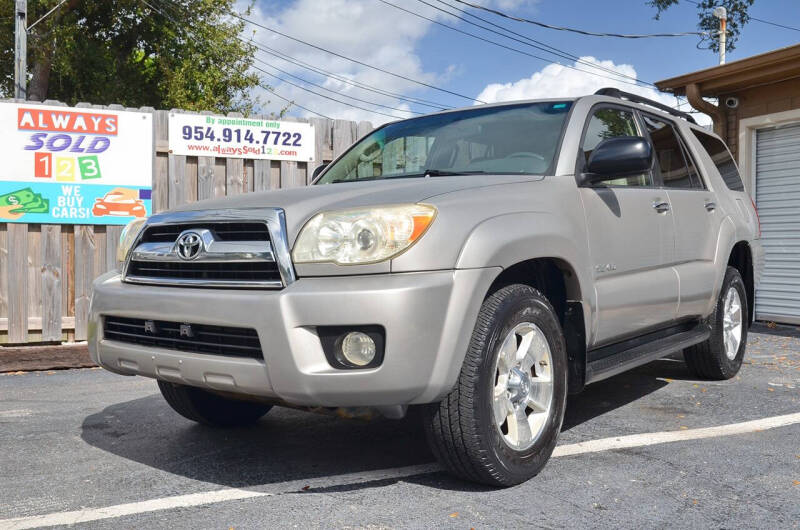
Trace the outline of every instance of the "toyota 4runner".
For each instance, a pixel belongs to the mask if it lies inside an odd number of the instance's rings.
[[[561,427],[567,396],[589,384],[680,350],[697,377],[731,379],[742,365],[762,258],[758,217],[725,143],[684,114],[633,94],[605,88],[592,96],[476,106],[390,123],[368,134],[327,167],[317,168],[313,185],[195,203],[130,223],[120,241],[121,270],[96,279],[91,300],[89,346],[93,361],[114,373],[155,378],[166,401],[182,416],[210,426],[234,426],[255,422],[274,405],[339,409],[370,407],[391,418],[403,417],[409,406],[420,406],[431,448],[443,466],[462,478],[494,485],[514,485],[537,474],[551,455]]]

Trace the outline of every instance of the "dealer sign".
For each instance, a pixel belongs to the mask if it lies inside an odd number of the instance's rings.
[[[49,106],[1,102],[0,107],[0,143],[4,148],[4,159],[0,167],[0,222],[68,224],[125,224],[135,217],[145,217],[151,213],[152,170],[152,114],[146,113]]]
[[[255,159],[265,159],[307,162],[314,160],[315,139],[313,126],[306,123],[253,118],[197,115],[178,113],[169,114],[169,145],[170,153],[178,155]]]

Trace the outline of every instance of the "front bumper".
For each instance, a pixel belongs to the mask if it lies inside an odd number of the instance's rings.
[[[483,297],[500,268],[476,269],[346,277],[302,278],[280,291],[177,288],[122,283],[118,273],[109,273],[95,280],[89,316],[89,348],[93,361],[110,371],[126,375],[140,375],[220,391],[275,398],[294,405],[339,407],[404,405],[433,402],[445,395],[456,382]],[[190,353],[125,343],[104,339],[102,319],[105,315],[250,328],[257,330],[265,360]],[[380,367],[364,370],[339,370],[328,365],[315,327],[356,325],[381,324],[386,330],[385,357]]]

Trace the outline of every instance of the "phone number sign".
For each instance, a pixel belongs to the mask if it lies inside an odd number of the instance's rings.
[[[0,106],[0,144],[4,149],[4,159],[0,167],[0,222],[70,224],[125,224],[135,217],[143,217],[151,214],[152,168],[152,114],[144,113],[9,103],[2,102]]]
[[[314,160],[314,150],[315,142],[313,125],[305,123],[249,118],[242,118],[171,113],[169,117],[169,149],[171,153],[179,155],[281,160],[307,162]]]

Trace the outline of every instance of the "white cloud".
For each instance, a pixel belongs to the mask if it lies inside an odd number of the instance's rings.
[[[433,85],[440,84],[458,71],[457,65],[452,65],[440,74],[425,70],[416,49],[419,42],[429,30],[431,23],[374,0],[296,0],[277,12],[268,2],[257,3],[248,18],[304,41],[392,72]],[[304,62],[334,73],[338,76],[384,90],[413,97],[425,89],[418,85],[329,54],[262,29],[247,25],[244,36]],[[294,75],[322,85],[335,93],[311,86],[274,70],[256,61],[257,66],[326,96],[359,106],[399,117],[411,117],[408,104],[393,97],[374,93],[313,72],[262,52],[257,52],[257,57]],[[258,72],[277,93],[303,106],[335,118],[371,121],[376,124],[393,119],[327,99]],[[287,104],[264,89],[256,92],[265,101],[264,112],[278,112]],[[434,19],[442,14],[420,4],[419,13]],[[401,110],[382,108],[349,99],[347,95]],[[314,115],[292,106],[289,113],[308,117]],[[429,99],[437,100],[436,95],[428,95]],[[405,7],[401,0],[396,4]]]
[[[506,83],[494,83],[487,85],[476,99],[488,103],[517,100],[562,97],[575,97],[591,94],[603,87],[612,87],[629,92],[638,94],[674,107],[677,105],[675,97],[661,92],[653,88],[626,83],[623,78],[616,76],[612,73],[588,66],[595,65],[634,78],[638,77],[633,65],[617,64],[610,60],[599,60],[590,56],[580,57],[581,62],[572,63],[570,68],[560,64],[552,63],[528,77]],[[711,120],[704,114],[695,115],[698,122],[707,123]],[[681,110],[691,110],[688,104],[683,104]]]

